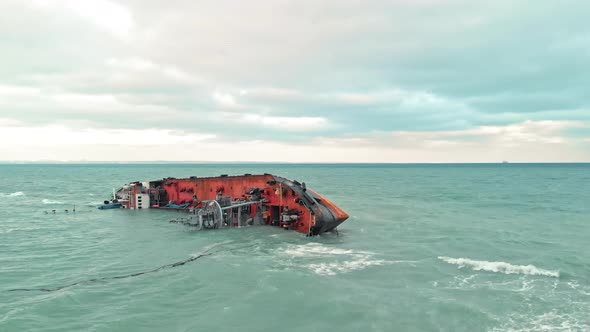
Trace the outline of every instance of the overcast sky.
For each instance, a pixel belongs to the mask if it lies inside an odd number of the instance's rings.
[[[182,161],[388,162],[590,161],[590,1],[365,0],[170,1],[130,0],[1,0],[0,5],[0,160],[129,161],[175,160]]]

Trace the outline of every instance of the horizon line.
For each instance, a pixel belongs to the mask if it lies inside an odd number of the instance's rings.
[[[298,162],[276,161],[160,161],[156,160],[150,161],[58,161],[52,160],[30,161],[18,161],[0,161],[0,165],[13,164],[294,164],[292,165],[303,164],[318,165],[327,164],[338,165],[336,164],[349,165],[402,165],[455,164],[542,164],[590,164],[590,161],[526,161],[510,162],[506,161],[490,162],[403,162]]]

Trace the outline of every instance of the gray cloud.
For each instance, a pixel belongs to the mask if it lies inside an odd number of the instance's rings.
[[[211,2],[179,1],[174,6],[160,1],[89,0],[83,3],[67,0],[21,2],[9,0],[0,4],[0,43],[3,52],[0,67],[0,111],[3,118],[31,125],[58,123],[79,127],[132,129],[164,128],[216,135],[220,140],[260,140],[290,142],[304,136],[308,139],[360,139],[373,132],[462,131],[488,126],[509,126],[527,121],[571,121],[590,123],[590,107],[585,92],[590,80],[584,69],[590,57],[590,29],[585,18],[589,3],[571,0],[559,2],[467,1],[358,1],[259,1],[237,2],[226,0]]]

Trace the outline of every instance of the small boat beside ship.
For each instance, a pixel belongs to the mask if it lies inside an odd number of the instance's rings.
[[[107,209],[113,209],[122,208],[122,204],[113,199],[112,201],[104,201],[104,204],[97,207],[97,208],[102,210]]]
[[[213,229],[266,224],[300,232],[312,236],[333,230],[350,217],[345,212],[320,194],[306,187],[304,183],[269,174],[255,175],[249,174],[230,176],[224,174],[217,177],[194,177],[178,179],[170,177],[152,181],[130,183],[114,191],[112,200],[104,202],[98,209],[113,209],[117,208],[136,209],[152,209],[186,211],[189,215],[191,225],[204,229]]]

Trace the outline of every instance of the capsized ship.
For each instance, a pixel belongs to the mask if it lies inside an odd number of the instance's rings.
[[[194,177],[179,179],[170,177],[159,180],[144,182],[134,182],[114,191],[112,200],[106,202],[99,209],[113,208],[179,210],[188,212],[187,220],[191,220],[190,224],[201,229],[212,229],[266,224],[300,232],[311,236],[334,230],[349,217],[344,211],[316,192],[307,188],[304,183],[265,173],[261,175],[248,174],[236,176],[222,175],[218,177]]]

